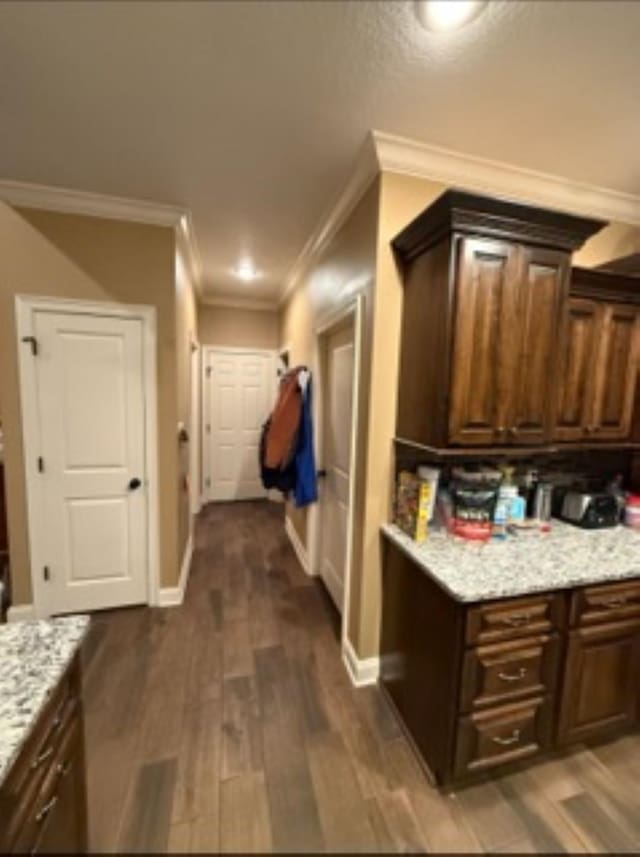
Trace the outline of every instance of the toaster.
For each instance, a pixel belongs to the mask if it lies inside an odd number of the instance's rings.
[[[560,515],[561,519],[578,527],[595,529],[614,526],[619,523],[619,509],[618,504],[614,496],[604,493],[587,493],[575,491],[568,491],[564,496]]]

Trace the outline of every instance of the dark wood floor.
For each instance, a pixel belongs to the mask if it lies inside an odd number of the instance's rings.
[[[469,788],[454,796],[442,795],[428,785],[401,731],[376,688],[353,689],[341,664],[336,617],[320,585],[310,580],[300,568],[283,532],[280,506],[264,503],[208,506],[199,519],[192,572],[183,606],[169,609],[132,609],[96,615],[85,653],[85,672],[91,847],[97,851],[388,851],[527,852],[636,851],[640,850],[640,737],[636,735]]]

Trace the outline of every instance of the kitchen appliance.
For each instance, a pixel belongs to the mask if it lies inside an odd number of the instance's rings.
[[[614,526],[619,523],[619,511],[617,501],[612,495],[604,493],[590,493],[575,491],[568,491],[564,496],[560,518],[565,521],[579,527],[593,529]]]

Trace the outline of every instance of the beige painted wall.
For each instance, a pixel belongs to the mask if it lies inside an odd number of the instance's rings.
[[[194,286],[180,253],[176,253],[175,266],[176,336],[177,392],[177,421],[183,423],[190,438],[189,443],[177,445],[177,483],[176,487],[178,534],[178,562],[181,567],[190,532],[190,504],[188,482],[190,474],[190,445],[194,437],[194,427],[191,423],[192,346],[198,338],[198,311]]]
[[[199,309],[198,325],[199,339],[202,345],[212,345],[264,349],[276,349],[279,344],[279,319],[277,310],[270,311],[255,310],[209,305],[201,303]]]
[[[353,641],[358,634],[359,606],[362,577],[362,540],[366,482],[364,475],[364,454],[370,422],[368,416],[371,361],[371,335],[373,320],[373,303],[375,278],[379,184],[376,179],[336,235],[324,249],[305,278],[291,295],[283,308],[281,319],[280,343],[290,347],[290,364],[305,364],[311,367],[317,380],[317,328],[329,317],[353,302],[355,294],[362,293],[364,301],[364,324],[362,348],[361,393],[357,406],[360,429],[359,447],[356,463],[356,492],[354,508],[356,540],[354,545],[351,607],[347,622],[347,632]],[[299,536],[312,556],[313,546],[309,544],[308,513],[289,507],[287,512]],[[316,386],[316,403],[321,394]],[[320,422],[315,419],[316,430]]]
[[[176,341],[174,262],[175,242],[173,229],[32,210],[18,211],[0,203],[0,407],[5,435],[5,467],[7,484],[8,522],[15,603],[29,603],[31,599],[28,539],[14,312],[14,297],[16,293],[150,305],[156,308],[158,345],[158,420],[161,583],[167,587],[177,582],[176,472],[178,468],[175,429],[177,412],[175,347]]]

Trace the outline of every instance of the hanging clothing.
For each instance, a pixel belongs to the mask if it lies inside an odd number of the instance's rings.
[[[260,443],[260,459],[261,479],[265,489],[276,489],[287,495],[295,489],[296,483],[296,462],[294,457],[284,469],[278,468],[271,468],[266,465],[266,442],[270,426],[270,418],[262,427]]]
[[[301,420],[298,447],[295,459],[296,468],[295,501],[297,507],[302,507],[317,501],[318,497],[317,488],[317,474],[315,461],[312,414],[312,384],[310,376],[307,376],[304,389]]]
[[[298,438],[302,409],[302,392],[298,383],[298,373],[303,367],[298,367],[285,374],[280,382],[276,404],[270,418],[265,440],[264,462],[266,467],[272,469],[278,468],[282,469],[286,468],[293,458],[297,448]]]

